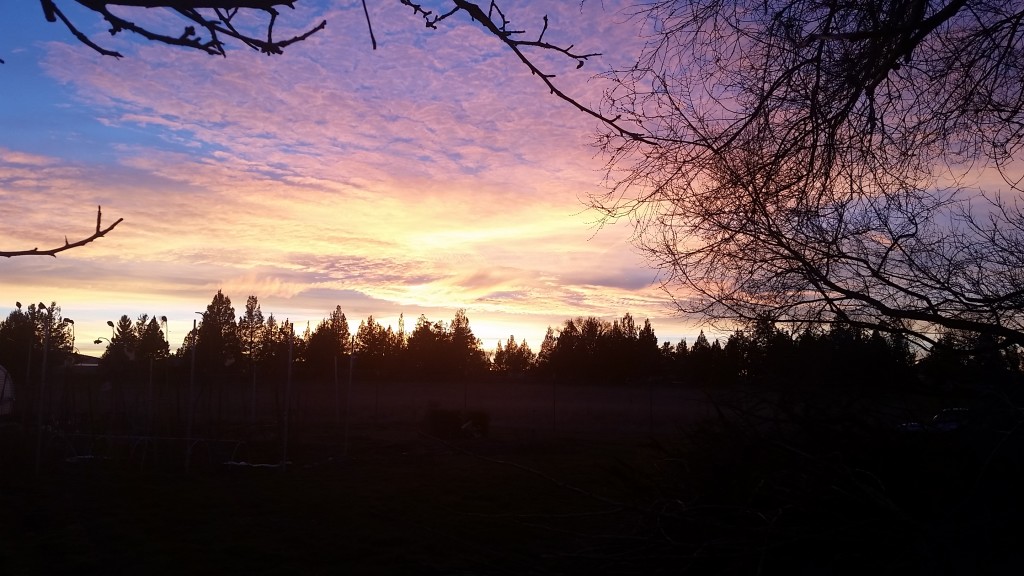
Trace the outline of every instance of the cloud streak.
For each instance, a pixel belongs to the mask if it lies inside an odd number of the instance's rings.
[[[496,326],[545,317],[549,324],[575,314],[663,316],[669,304],[655,286],[655,276],[629,247],[625,226],[592,227],[598,216],[585,211],[579,199],[600,190],[603,164],[588,147],[593,123],[550,95],[499,43],[470,24],[459,24],[437,33],[422,32],[415,18],[378,7],[373,20],[382,49],[369,51],[364,23],[345,8],[327,11],[328,29],[275,59],[237,50],[225,60],[136,42],[116,48],[131,55],[121,60],[103,59],[77,45],[54,42],[37,45],[42,71],[64,88],[52,97],[55,105],[85,108],[97,118],[93,139],[103,140],[106,160],[97,162],[94,153],[52,155],[0,141],[0,207],[8,223],[0,233],[2,246],[39,242],[89,225],[90,205],[103,204],[107,215],[126,218],[114,235],[56,262],[20,262],[5,269],[4,292],[60,292],[65,299],[137,297],[146,302],[193,300],[192,307],[203,305],[221,287],[242,307],[249,292],[284,309],[307,310],[323,305],[327,294],[378,317],[464,307]],[[551,34],[597,41],[596,51],[637,44],[636,31],[592,4],[556,3]],[[585,98],[596,98],[600,84],[566,70],[566,83]],[[525,5],[522,20],[540,22],[541,13]],[[536,325],[528,337],[538,345],[545,325]],[[315,4],[291,22],[315,17]],[[573,62],[553,62],[554,67],[573,68]]]

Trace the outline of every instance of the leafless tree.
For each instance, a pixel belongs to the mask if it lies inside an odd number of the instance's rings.
[[[111,231],[124,220],[120,218],[113,223],[105,227],[102,226],[102,212],[101,207],[97,207],[97,212],[95,232],[87,237],[73,242],[68,240],[66,236],[64,244],[54,248],[41,250],[37,248],[22,250],[6,251],[0,250],[0,257],[9,258],[19,256],[49,256],[56,257],[58,253],[68,250],[86,245],[104,236]]]
[[[610,188],[592,202],[611,218],[631,217],[641,246],[664,274],[664,287],[674,296],[679,310],[715,322],[745,321],[761,317],[789,323],[843,322],[904,332],[926,342],[944,328],[991,335],[1004,345],[1024,344],[1024,214],[1021,210],[1024,117],[1024,8],[1020,3],[983,0],[677,0],[662,0],[639,6],[632,15],[643,23],[649,44],[633,67],[608,74],[615,87],[607,92],[604,113],[635,129],[607,128],[598,140],[609,161]]]
[[[609,191],[591,201],[610,218],[632,218],[639,244],[664,274],[664,285],[682,312],[721,324],[765,318],[794,324],[840,322],[902,332],[930,342],[936,329],[967,330],[992,336],[1005,344],[1024,344],[1024,215],[1021,208],[1021,146],[1024,135],[1024,12],[1019,3],[984,0],[659,0],[638,4],[632,16],[645,27],[647,46],[633,66],[606,74],[613,85],[599,110],[581,104],[560,89],[530,55],[531,50],[560,53],[581,66],[596,54],[546,42],[547,18],[529,33],[515,26],[495,1],[446,0],[447,11],[433,11],[410,0],[397,0],[430,28],[461,14],[504,43],[556,96],[604,123],[597,143],[608,156]],[[111,23],[111,32],[130,31],[156,41],[223,55],[226,37],[272,55],[322,29],[325,23],[282,42],[272,38],[278,8],[291,3],[270,0],[74,0]],[[156,33],[113,15],[125,7],[164,8],[190,20],[183,31]],[[258,10],[269,16],[264,40],[241,32],[232,23],[241,10]],[[112,56],[82,34],[59,10],[58,0],[40,0],[48,20],[61,20],[83,43]]]

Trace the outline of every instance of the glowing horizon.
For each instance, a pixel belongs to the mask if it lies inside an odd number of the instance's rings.
[[[0,112],[0,244],[4,249],[45,248],[92,233],[96,205],[103,205],[105,220],[125,218],[112,235],[52,258],[16,258],[2,262],[0,312],[17,301],[56,301],[75,322],[80,350],[95,352],[92,340],[109,332],[105,322],[124,315],[168,315],[173,350],[218,289],[225,291],[240,315],[248,295],[258,296],[264,314],[314,326],[340,304],[353,330],[370,314],[397,329],[397,316],[404,312],[409,331],[420,314],[447,322],[462,307],[488,350],[511,334],[537,350],[546,329],[574,316],[650,318],[661,340],[692,339],[699,329],[674,316],[670,299],[657,286],[657,275],[628,243],[632,230],[626,222],[597,227],[598,218],[581,200],[602,190],[604,163],[589,146],[594,122],[553,97],[492,38],[466,23],[431,33],[395,6],[376,6],[380,50],[369,49],[360,3],[302,3],[288,19],[298,28],[318,17],[328,18],[328,29],[276,58],[236,49],[224,60],[117,35],[109,40],[126,58],[102,58],[41,18],[37,6],[18,5],[0,29],[4,80],[12,82],[12,102]],[[640,41],[634,28],[615,15],[616,6],[587,5],[554,7],[550,31],[608,54],[574,75],[573,62],[555,63],[568,88],[585,100],[598,98],[601,84],[590,76],[630,58],[629,49]],[[536,7],[523,6],[516,18],[541,20]]]

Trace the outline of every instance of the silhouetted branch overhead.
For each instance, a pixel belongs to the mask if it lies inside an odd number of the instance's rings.
[[[462,10],[490,33],[501,40],[534,75],[541,79],[551,94],[568,103],[579,111],[595,118],[621,137],[631,140],[646,141],[646,135],[626,127],[620,121],[619,117],[606,116],[601,111],[585,105],[563,91],[554,82],[555,75],[545,72],[525,54],[524,49],[533,48],[560,54],[576,62],[576,69],[581,68],[589,59],[601,55],[597,53],[576,51],[573,45],[563,46],[544,41],[543,37],[548,28],[548,18],[544,16],[542,29],[534,40],[525,37],[526,31],[509,27],[511,23],[493,0],[486,11],[478,3],[465,0],[451,0],[454,7],[451,11],[436,16],[407,0],[400,0],[403,4],[413,7],[415,12],[422,15],[427,26],[434,28],[438,22]]]
[[[91,235],[83,239],[72,242],[65,237],[65,244],[55,248],[44,250],[38,248],[34,248],[26,250],[6,251],[0,251],[0,257],[10,258],[17,256],[50,256],[55,257],[59,253],[74,248],[80,247],[90,243],[104,236],[111,231],[124,220],[120,218],[113,223],[106,227],[102,227],[102,214],[101,207],[98,206],[95,232]]]
[[[763,317],[794,324],[839,322],[912,334],[927,342],[940,330],[963,330],[990,335],[1005,344],[1024,344],[1024,215],[1021,211],[1024,141],[1024,9],[1019,3],[992,3],[979,0],[876,0],[847,3],[810,3],[799,0],[661,0],[639,6],[636,13],[650,31],[646,50],[633,66],[607,75],[615,83],[605,106],[645,131],[641,140],[606,130],[601,143],[614,168],[627,170],[614,188],[592,202],[611,217],[632,216],[644,251],[666,273],[665,288],[676,296],[679,310],[712,321],[741,322]]]
[[[223,37],[234,39],[251,48],[266,54],[280,54],[287,46],[303,40],[326,27],[326,21],[322,21],[316,26],[303,33],[284,39],[274,39],[274,28],[280,7],[293,8],[293,2],[273,0],[74,0],[74,2],[99,15],[110,25],[111,36],[123,31],[135,33],[151,41],[198,50],[213,55],[226,55]],[[126,8],[166,9],[191,22],[171,32],[159,32],[128,20],[119,10]],[[121,57],[121,53],[104,48],[80,31],[59,7],[59,0],[40,0],[45,17],[50,23],[60,20],[79,41],[105,56]],[[266,13],[267,21],[265,33],[260,36],[236,28],[235,20],[242,10],[254,10]]]
[[[79,4],[97,14],[110,25],[111,36],[123,31],[135,33],[150,41],[197,50],[214,55],[226,56],[226,42],[230,38],[265,54],[281,54],[284,48],[308,38],[326,27],[326,20],[301,34],[282,40],[274,39],[274,28],[281,7],[294,8],[293,2],[274,0],[63,0]],[[644,141],[648,136],[622,123],[620,117],[606,116],[598,109],[582,104],[555,84],[555,75],[542,69],[525,51],[532,49],[559,55],[573,61],[578,69],[600,53],[577,50],[574,45],[562,45],[544,40],[549,25],[547,15],[537,24],[541,30],[535,34],[513,27],[508,15],[492,0],[485,9],[482,3],[465,0],[449,0],[441,4],[451,5],[447,11],[436,12],[410,0],[398,0],[400,4],[412,9],[414,15],[421,17],[427,28],[436,29],[441,22],[461,13],[505,44],[528,69],[543,82],[550,93],[582,112],[595,118],[623,137]],[[51,22],[61,21],[79,41],[99,53],[107,56],[122,57],[120,53],[102,46],[81,31],[60,9],[61,0],[40,0],[46,19]],[[131,22],[120,9],[164,9],[177,18],[182,17],[189,21],[187,25],[168,24],[170,31],[161,31]],[[242,30],[235,26],[235,19],[244,10],[264,12],[268,17],[264,38]],[[377,49],[369,14],[364,0],[363,7],[372,48]]]

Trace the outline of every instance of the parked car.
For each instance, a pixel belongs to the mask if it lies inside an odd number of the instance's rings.
[[[946,408],[937,413],[930,421],[924,423],[918,422],[906,422],[899,425],[898,429],[903,432],[913,433],[922,432],[947,433],[961,429],[969,423],[970,411],[966,408]]]
[[[959,429],[965,426],[969,423],[970,413],[967,408],[948,408],[942,410],[932,418],[930,426],[931,429],[938,432],[951,432]]]

